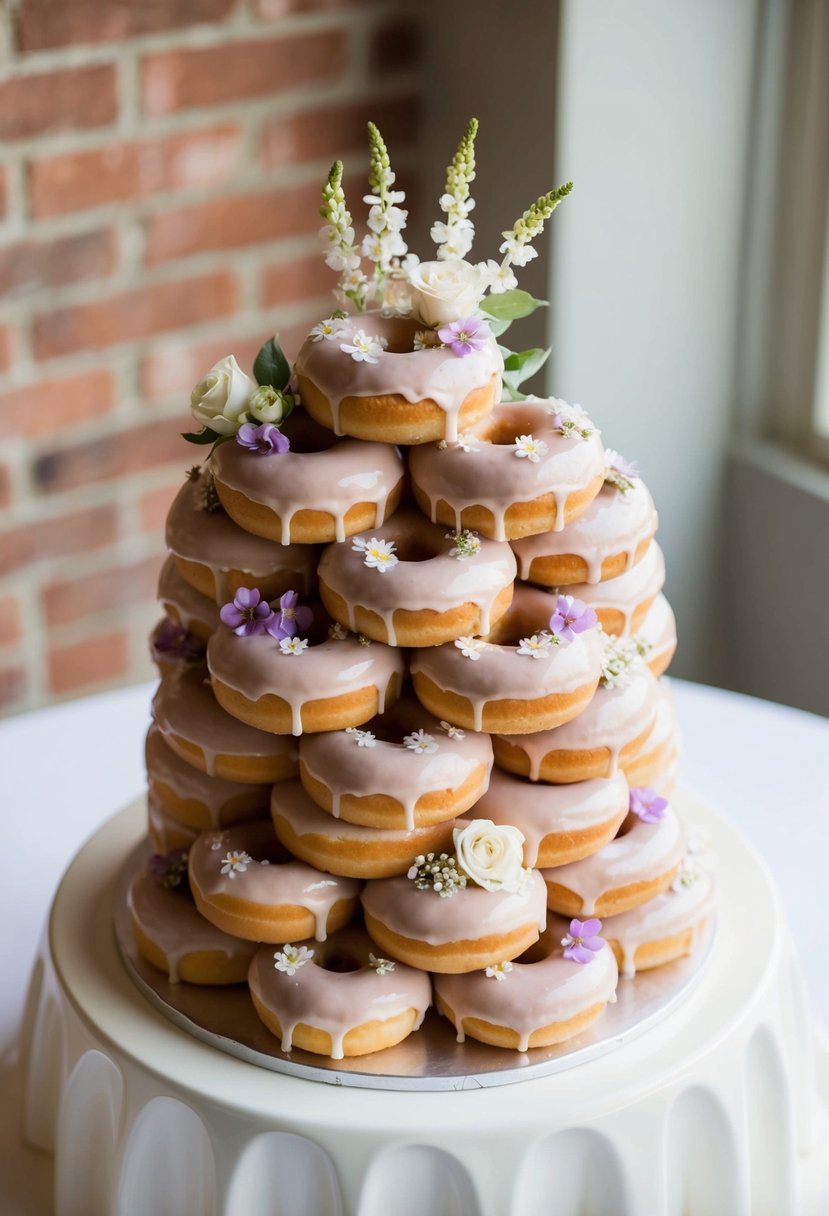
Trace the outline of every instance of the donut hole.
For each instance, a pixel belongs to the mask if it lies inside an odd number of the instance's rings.
[[[365,965],[356,956],[344,950],[335,950],[321,957],[318,964],[324,971],[342,974],[359,971]]]
[[[292,453],[307,454],[325,451],[342,441],[330,430],[319,425],[304,412],[294,412],[281,428],[290,441]]]
[[[497,645],[508,646],[518,646],[522,638],[549,629],[549,621],[556,608],[556,597],[543,591],[525,587],[517,587],[513,600],[508,610],[485,637],[486,641]]]
[[[518,405],[507,407],[501,404],[485,425],[477,432],[484,441],[494,446],[513,446],[519,435],[530,434],[539,429],[539,415],[538,408]]]
[[[385,339],[387,343],[385,354],[402,354],[411,355],[413,351],[415,334],[425,327],[410,318],[402,317],[383,317],[378,315],[365,319],[365,327],[366,332]]]
[[[396,555],[400,561],[414,563],[432,560],[436,555],[435,549],[431,547],[422,539],[415,536],[405,535],[396,544]]]

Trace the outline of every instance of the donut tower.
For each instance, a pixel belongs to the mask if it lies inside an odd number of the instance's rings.
[[[571,185],[543,194],[504,234],[500,260],[471,262],[475,120],[448,167],[433,261],[420,262],[402,238],[407,216],[380,132],[369,123],[368,229],[358,245],[336,162],[321,193],[325,258],[339,276],[337,311],[313,326],[292,368],[274,338],[262,346],[250,378],[229,355],[194,388],[190,407],[201,428],[183,438],[210,447],[207,459],[191,468],[169,514],[159,596],[164,612],[150,643],[161,674],[146,744],[151,862],[133,881],[128,902],[138,950],[174,983],[248,984],[255,1010],[283,1046],[341,1059],[391,1047],[419,1028],[430,1006],[464,1037],[520,1051],[565,1041],[586,1029],[636,974],[691,952],[711,914],[715,896],[712,861],[669,804],[677,767],[676,724],[665,673],[677,645],[653,503],[636,467],[603,445],[598,428],[578,405],[521,394],[520,384],[544,363],[545,350],[512,352],[498,340],[539,303],[518,288],[515,272],[536,255],[532,244]]]

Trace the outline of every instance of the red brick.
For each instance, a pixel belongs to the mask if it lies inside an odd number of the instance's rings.
[[[5,372],[10,366],[12,359],[12,352],[11,331],[6,327],[0,327],[0,372]]]
[[[20,640],[22,632],[21,628],[20,607],[18,599],[12,595],[0,597],[0,646],[6,646],[15,644]]]
[[[83,68],[58,70],[47,73],[19,75],[0,83],[0,140],[14,140],[62,130],[94,128],[113,122],[117,111],[115,68],[109,65],[97,65]]]
[[[365,100],[349,104],[340,103],[288,115],[280,115],[266,122],[263,133],[262,155],[265,166],[271,168],[321,159],[332,160],[354,150],[368,150],[366,122],[371,119],[377,122],[392,153],[401,146],[412,146],[417,136],[418,114],[416,99],[411,95],[388,101]]]
[[[145,259],[152,264],[209,250],[236,248],[271,240],[314,233],[321,226],[318,212],[320,192],[315,182],[289,189],[254,195],[224,197],[210,202],[163,212],[155,215],[148,220]]]
[[[24,51],[41,50],[78,44],[116,41],[145,34],[160,32],[198,23],[219,21],[227,15],[234,6],[235,0],[139,0],[130,4],[120,0],[21,0],[17,18],[18,47]]]
[[[40,289],[108,275],[115,269],[117,261],[117,242],[114,229],[103,229],[44,241],[25,241],[0,249],[0,297],[31,292]]]
[[[236,302],[236,284],[232,275],[223,271],[194,278],[147,286],[84,304],[61,308],[37,315],[33,322],[33,341],[36,358],[42,359],[86,349],[94,349],[136,340],[233,313]]]
[[[187,467],[206,454],[202,448],[196,449],[182,440],[181,433],[191,427],[186,416],[178,418],[152,422],[93,440],[55,449],[38,456],[32,467],[33,481],[42,492],[50,493],[137,473],[181,459],[182,477]]]
[[[142,100],[145,113],[165,114],[195,106],[207,106],[254,97],[272,95],[317,83],[333,81],[341,75],[347,59],[347,37],[344,31],[335,30],[297,36],[226,42],[219,46],[160,52],[145,56],[142,65]]]
[[[265,266],[262,273],[262,303],[266,306],[283,306],[298,301],[320,298],[334,289],[339,277],[327,266],[321,256],[315,255],[302,260]]]
[[[159,572],[163,558],[158,555],[126,566],[110,567],[90,577],[55,582],[43,588],[41,597],[47,624],[51,626],[59,626],[114,609],[127,607],[136,602],[151,602],[155,597]]]
[[[67,645],[50,647],[47,657],[50,690],[55,693],[63,693],[111,680],[127,673],[129,665],[128,638],[126,632],[110,632],[105,634],[97,633],[80,641]]]
[[[114,385],[110,371],[100,369],[76,375],[37,380],[25,386],[0,394],[0,432],[6,436],[19,435],[34,438],[53,433],[107,413],[114,404]]]
[[[377,28],[372,37],[369,55],[369,71],[372,76],[390,76],[399,71],[413,67],[420,63],[423,57],[423,23],[417,20],[401,16],[396,16]]]
[[[114,541],[117,531],[116,508],[110,504],[61,515],[58,519],[45,519],[16,526],[0,533],[0,574],[46,559],[98,549]]]
[[[227,123],[205,130],[185,133],[150,141],[108,144],[104,147],[53,156],[34,161],[29,167],[28,194],[31,211],[37,217],[64,214],[86,208],[144,197],[161,191],[226,182],[241,160],[241,137],[238,125]]]
[[[13,710],[14,704],[22,700],[26,689],[26,671],[21,665],[16,667],[0,669],[0,707],[5,711]]]

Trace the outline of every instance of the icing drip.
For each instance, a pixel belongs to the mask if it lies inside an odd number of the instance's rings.
[[[603,937],[617,945],[622,956],[621,973],[629,977],[636,973],[635,956],[640,947],[647,943],[680,934],[690,928],[695,930],[692,949],[697,945],[706,920],[716,905],[716,885],[713,873],[706,866],[700,866],[698,878],[688,886],[662,893],[646,903],[617,916],[607,918],[603,923]]]
[[[148,794],[147,802],[148,820],[148,833],[153,846],[157,852],[164,853],[176,848],[188,848],[200,833],[198,829],[180,824],[165,813],[151,794]]]
[[[464,401],[471,392],[486,385],[503,370],[503,360],[495,338],[488,340],[482,350],[458,359],[449,349],[439,346],[413,352],[414,335],[424,327],[410,318],[382,316],[380,312],[368,312],[344,319],[331,341],[306,340],[298,354],[295,367],[296,374],[311,381],[329,401],[335,432],[342,435],[340,415],[342,404],[347,398],[398,395],[411,404],[430,399],[446,415],[445,438],[453,442],[457,437],[457,419]],[[341,343],[349,344],[359,328],[372,336],[383,336],[388,342],[388,348],[374,363],[356,362],[341,350]]]
[[[672,609],[666,597],[660,593],[654,600],[639,628],[637,636],[648,646],[647,662],[661,669],[664,658],[673,654],[677,644],[676,620]]]
[[[206,636],[215,631],[220,623],[219,610],[215,602],[192,587],[182,576],[175,561],[171,555],[165,560],[160,573],[158,587],[158,597],[168,614],[189,630],[196,626],[195,632],[200,636]]]
[[[411,698],[407,698],[381,718],[375,718],[362,729],[377,736],[373,748],[360,747],[346,731],[304,735],[300,743],[300,762],[311,776],[331,791],[333,817],[339,818],[342,799],[347,794],[355,798],[384,794],[395,799],[402,806],[406,829],[411,832],[415,826],[415,808],[425,794],[460,788],[476,770],[483,770],[484,785],[492,768],[492,746],[488,735],[463,731],[464,738],[453,738],[446,734],[438,721]],[[433,753],[419,754],[403,745],[403,737],[418,730],[431,734],[439,746]]]
[[[553,1024],[565,1022],[599,1004],[603,1005],[614,999],[619,973],[613,953],[606,945],[586,965],[563,958],[560,942],[567,930],[567,924],[554,919],[542,939],[528,953],[535,961],[513,961],[511,969],[500,982],[480,971],[462,975],[435,975],[433,979],[436,997],[450,1007],[455,1016],[458,1041],[464,1042],[463,1019],[477,1019],[514,1030],[519,1036],[518,1051],[526,1053],[533,1033]]]
[[[589,604],[597,611],[618,611],[624,618],[624,633],[629,634],[638,608],[654,599],[662,589],[665,579],[665,566],[663,554],[657,543],[653,540],[640,562],[617,577],[595,584],[586,583],[567,586],[567,593]]]
[[[431,890],[420,890],[406,877],[368,881],[361,897],[365,912],[399,935],[437,946],[459,941],[474,941],[490,935],[506,935],[530,923],[537,923],[541,933],[546,925],[546,899],[544,883],[538,871],[534,871],[522,893],[490,892],[470,884],[445,900]]]
[[[241,783],[209,775],[187,763],[166,744],[158,727],[154,723],[148,731],[145,750],[145,757],[150,787],[158,799],[160,787],[165,787],[180,801],[194,804],[202,816],[206,816],[210,826],[214,828],[243,819],[249,819],[268,810],[271,786],[267,785]],[[163,794],[160,801],[164,804]]]
[[[552,428],[551,402],[529,396],[523,403],[499,403],[492,414],[469,432],[477,450],[466,450],[459,443],[444,447],[432,443],[409,450],[409,467],[413,482],[428,502],[431,521],[438,518],[438,504],[443,500],[453,513],[455,529],[461,528],[463,510],[476,506],[487,509],[493,517],[495,539],[506,540],[506,512],[512,503],[526,503],[548,494],[555,496],[555,531],[563,530],[568,496],[586,489],[604,470],[604,450],[598,433],[594,429],[588,439],[567,438]],[[535,462],[515,456],[515,439],[526,432],[545,443],[548,451]]]
[[[359,890],[358,881],[322,873],[303,863],[287,859],[270,824],[252,823],[217,833],[203,833],[191,848],[189,858],[191,886],[205,898],[230,898],[241,904],[256,907],[298,906],[309,912],[314,918],[316,940],[325,941],[329,914],[337,902],[355,898]],[[245,851],[253,858],[244,872],[221,874],[223,857],[234,851]]]
[[[633,566],[639,546],[656,532],[658,520],[650,494],[643,481],[636,479],[628,492],[624,493],[605,483],[597,496],[580,516],[560,531],[516,539],[511,544],[519,563],[519,576],[523,579],[530,579],[530,570],[534,559],[570,555],[581,558],[587,566],[587,583],[594,584],[600,581],[603,561],[624,552],[627,568]]]

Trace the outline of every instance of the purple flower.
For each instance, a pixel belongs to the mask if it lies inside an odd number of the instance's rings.
[[[569,931],[562,940],[564,958],[582,964],[591,962],[594,954],[601,950],[605,945],[604,939],[599,936],[603,923],[597,918],[592,918],[583,922],[575,918],[570,922]]]
[[[640,476],[637,465],[633,462],[629,461],[620,454],[616,452],[611,452],[610,467],[616,472],[626,479],[633,480],[638,479]]]
[[[651,787],[638,787],[630,789],[629,811],[635,814],[645,823],[656,823],[661,820],[668,805],[668,800],[657,794]]]
[[[273,423],[266,423],[256,426],[251,423],[245,423],[239,429],[236,435],[236,440],[239,445],[260,455],[269,455],[286,453],[290,448],[290,440]]]
[[[593,608],[570,595],[563,595],[558,598],[556,610],[550,619],[549,628],[553,635],[559,638],[560,642],[570,643],[576,636],[597,625],[597,617]]]
[[[464,357],[471,353],[482,350],[487,339],[491,337],[491,332],[488,325],[484,320],[474,317],[470,317],[449,323],[438,329],[438,336],[442,343],[449,346],[456,357]]]
[[[149,863],[149,873],[155,883],[167,889],[180,889],[184,891],[189,891],[188,873],[188,851],[179,847],[163,854],[156,853],[151,856]]]
[[[150,644],[152,656],[157,660],[166,658],[178,659],[184,662],[192,662],[203,657],[204,649],[197,639],[180,623],[169,617],[164,617],[155,628],[151,636]]]
[[[274,611],[266,626],[267,632],[278,640],[295,636],[298,631],[303,631],[310,627],[313,620],[313,610],[306,606],[299,605],[299,593],[290,589],[281,596],[279,603],[279,609]]]
[[[268,603],[262,600],[259,589],[242,587],[237,590],[233,602],[223,605],[220,611],[220,617],[223,623],[231,628],[239,636],[248,636],[265,633],[273,613]]]

